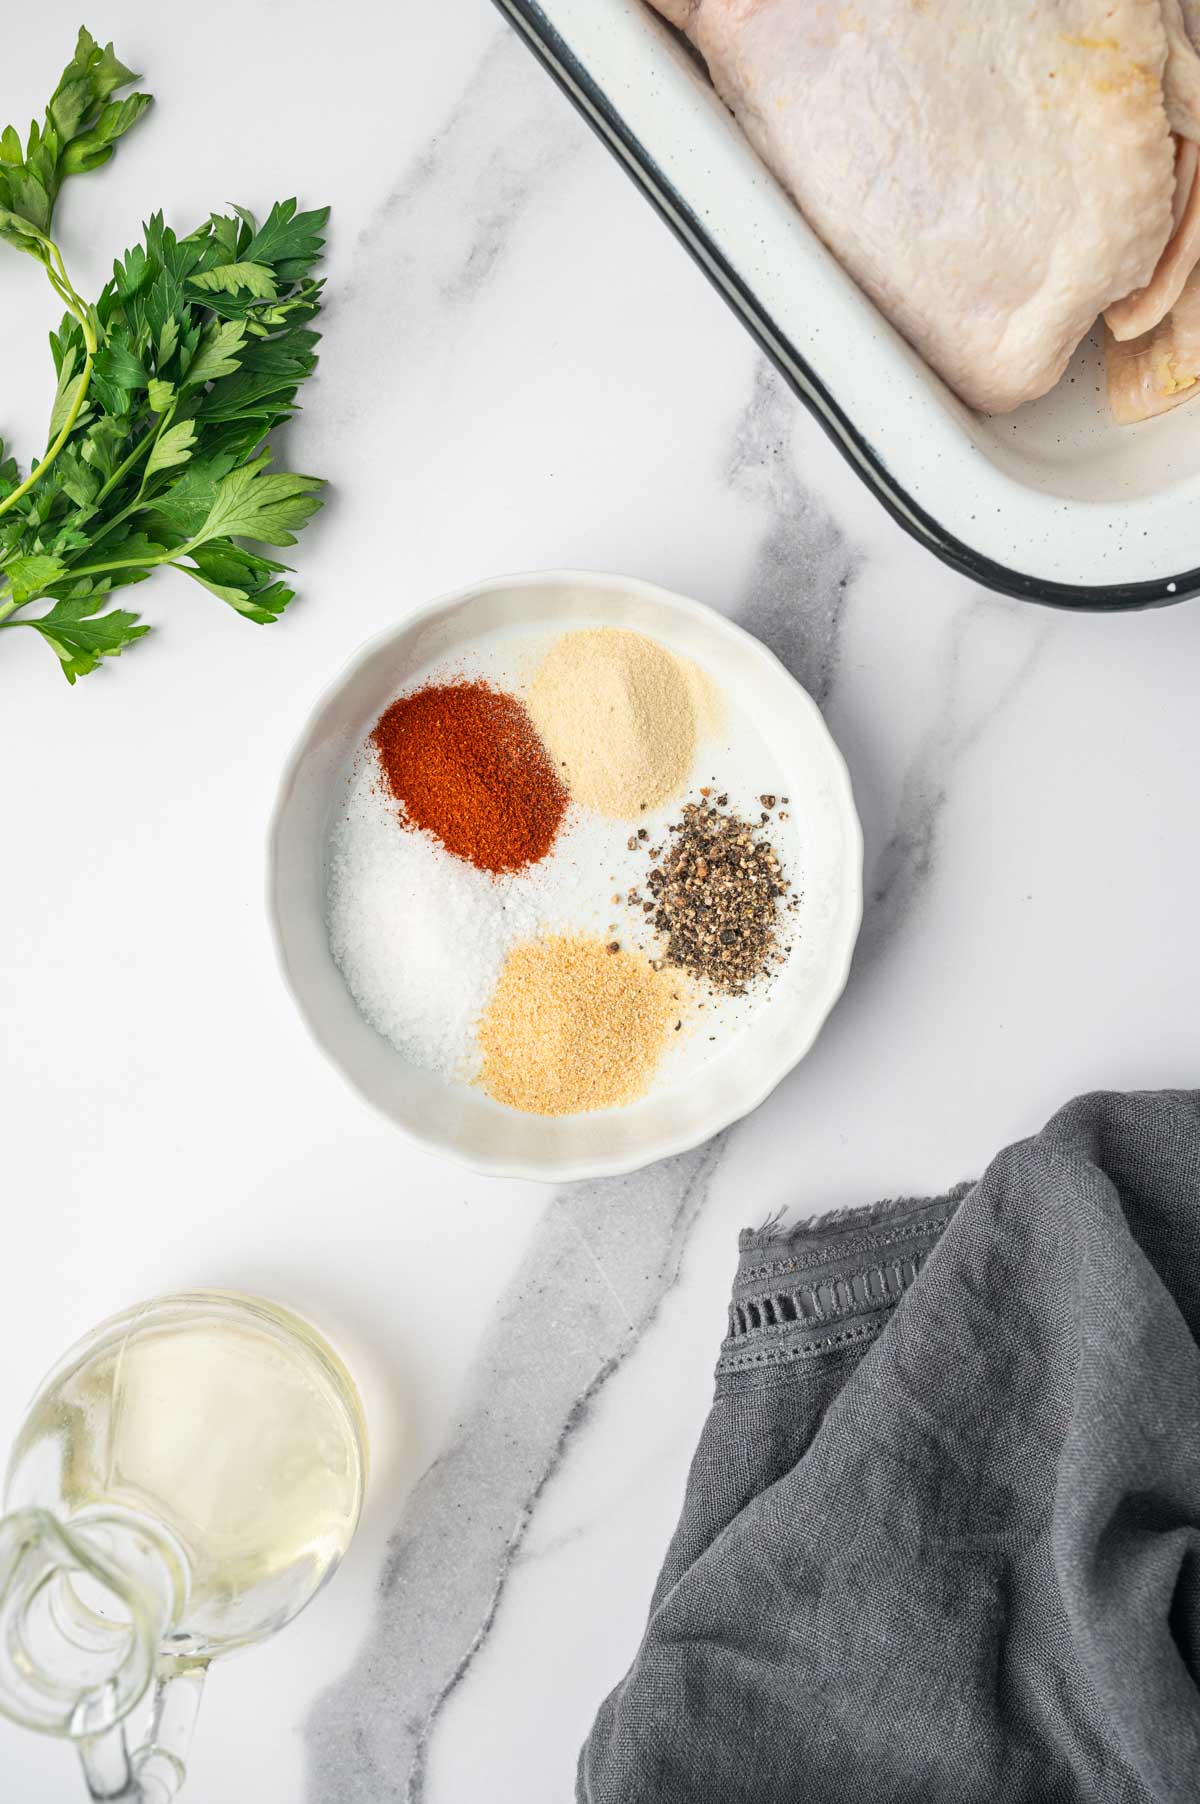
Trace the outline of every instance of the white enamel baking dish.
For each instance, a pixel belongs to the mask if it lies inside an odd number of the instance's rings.
[[[912,351],[836,263],[747,144],[687,45],[639,0],[498,0],[498,5],[668,223],[865,482],[899,523],[942,559],[993,590],[1060,606],[1107,609],[1168,603],[1200,590],[1200,400],[1137,427],[1118,428],[1108,415],[1099,342],[1084,343],[1055,391],[1007,416],[983,417],[968,410]]]

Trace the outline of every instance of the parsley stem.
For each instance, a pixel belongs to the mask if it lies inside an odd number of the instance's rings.
[[[84,304],[72,287],[57,246],[48,237],[45,241],[55,267],[48,263],[43,264],[52,285],[81,325],[86,353],[74,400],[61,429],[40,463],[33,468],[26,480],[0,501],[0,518],[32,489],[53,463],[68,440],[86,400],[98,346],[91,320]]]
[[[159,419],[154,429],[143,435],[129,455],[100,490],[93,505],[97,507],[135,464],[157,441],[163,430],[170,424],[176,409],[174,403]],[[128,504],[117,512],[92,535],[91,547],[94,551],[102,540],[130,516],[141,509],[146,480],[144,475],[138,491]]]
[[[156,442],[164,426],[169,422],[174,412],[173,407],[171,412],[161,417],[155,430],[144,435],[129,456],[99,492],[93,505],[98,506],[138,459],[142,457]],[[142,510],[146,478],[144,476],[137,492],[129,503],[113,515],[90,539],[93,551],[99,543],[130,516]]]
[[[2,516],[34,487],[57,457],[70,435],[81,411],[88,392],[93,365],[93,355],[90,350],[84,363],[75,398],[59,433],[43,459],[23,482],[0,502],[0,516]]]
[[[158,419],[153,429],[142,436],[126,458],[100,490],[93,505],[98,506],[136,463],[150,451],[173,418],[178,403],[173,403]],[[137,495],[132,503],[109,523],[109,528],[135,509],[140,501],[145,488],[145,477],[143,477]]]
[[[136,444],[133,449],[100,490],[95,499],[94,506],[98,506],[119,483],[133,466],[153,444],[158,434],[157,426],[154,431],[145,434]]]
[[[6,599],[0,599],[0,622],[2,622],[22,604],[17,603],[9,591]]]
[[[139,510],[141,505],[139,495],[132,502],[115,514],[90,537],[89,548],[94,551],[101,542],[105,538],[131,515]]]
[[[161,556],[140,556],[80,566],[71,565],[68,573],[70,577],[95,575],[126,568],[150,568],[167,563],[187,550],[187,546],[164,550]]]

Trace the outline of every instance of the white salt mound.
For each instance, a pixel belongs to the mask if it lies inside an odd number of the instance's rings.
[[[473,1028],[483,999],[490,994],[513,934],[522,930],[511,909],[500,906],[493,878],[448,854],[433,835],[403,827],[372,753],[361,758],[329,843],[328,926],[332,954],[362,1015],[410,1061],[453,1078],[471,1078],[478,1064]],[[533,931],[537,920],[525,920],[524,931]]]
[[[405,1059],[452,1079],[471,1081],[482,1064],[475,1038],[476,1022],[491,996],[507,952],[512,945],[550,931],[605,932],[613,918],[611,892],[633,881],[638,866],[625,847],[627,829],[572,808],[549,857],[522,873],[495,878],[448,853],[435,835],[405,827],[380,771],[374,748],[368,745],[358,759],[328,843],[327,927],[332,954],[361,1014]]]

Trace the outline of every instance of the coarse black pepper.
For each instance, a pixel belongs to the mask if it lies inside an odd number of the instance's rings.
[[[652,896],[653,924],[665,942],[664,961],[706,979],[723,992],[738,995],[785,958],[778,945],[779,903],[790,894],[775,849],[762,835],[762,822],[753,823],[722,807],[728,797],[722,796],[715,805],[704,799],[686,804],[680,821],[669,826],[665,854],[647,873],[646,887]],[[654,847],[649,854],[653,861],[665,848]]]

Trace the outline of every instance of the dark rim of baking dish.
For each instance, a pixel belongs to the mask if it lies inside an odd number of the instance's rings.
[[[539,61],[618,160],[759,344],[778,372],[895,521],[947,565],[994,591],[1051,606],[1088,610],[1118,611],[1174,604],[1200,591],[1200,567],[1151,581],[1096,585],[1075,585],[1032,576],[992,560],[949,532],[895,481],[883,461],[839,406],[827,388],[731,267],[701,223],[534,0],[494,0]]]

